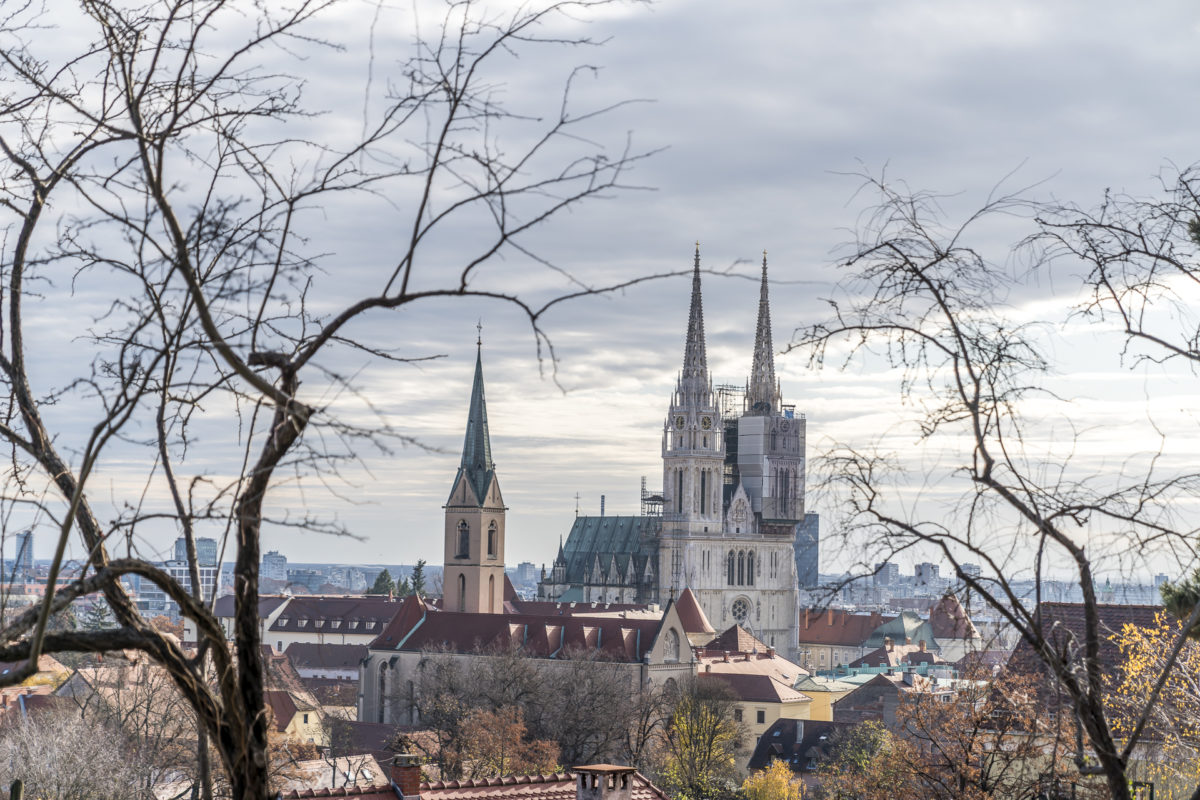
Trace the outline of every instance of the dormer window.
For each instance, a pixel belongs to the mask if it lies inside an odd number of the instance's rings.
[[[366,621],[365,624],[365,628],[369,630],[374,628],[375,624],[375,621],[371,620],[372,621]]]
[[[315,627],[320,628],[324,626],[325,620],[321,619],[320,619],[315,622]]]
[[[331,627],[335,629],[339,628],[342,624],[342,620],[336,619],[331,622]]]
[[[349,628],[352,630],[357,628],[359,624],[359,620],[351,620],[349,624]]]
[[[284,627],[288,625],[290,618],[288,617],[279,617],[279,626]]]
[[[302,628],[307,626],[308,620],[309,619],[300,619],[299,621],[298,619],[297,627]]]

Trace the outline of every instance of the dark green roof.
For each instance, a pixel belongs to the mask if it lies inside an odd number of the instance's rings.
[[[614,561],[617,569],[623,574],[627,573],[632,559],[635,579],[642,577],[649,559],[655,567],[657,560],[657,539],[661,526],[661,518],[656,516],[581,516],[576,518],[562,552],[567,565],[566,578],[567,583],[587,583],[592,569],[599,557],[601,571],[607,574]]]
[[[466,431],[459,474],[465,474],[475,493],[478,502],[482,503],[494,473],[494,465],[491,452],[481,360],[481,352],[477,352],[477,357]]]

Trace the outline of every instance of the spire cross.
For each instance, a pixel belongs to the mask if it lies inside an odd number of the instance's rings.
[[[477,330],[477,348],[481,348],[481,342],[482,326],[481,319],[479,319],[476,326]]]

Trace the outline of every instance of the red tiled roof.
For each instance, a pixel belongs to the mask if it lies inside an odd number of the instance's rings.
[[[278,795],[284,800],[299,800],[303,798],[342,797],[355,797],[361,800],[396,800],[401,796],[389,785],[370,787],[348,787],[295,790]]]
[[[268,690],[264,693],[264,703],[273,712],[276,730],[281,732],[285,730],[296,714],[297,708],[290,694],[284,691]]]
[[[305,597],[292,597],[290,603],[279,615],[269,629],[274,632],[283,631],[314,633],[363,635],[375,635],[385,627],[401,609],[402,602],[382,596],[321,597],[317,596]]]
[[[265,619],[276,609],[291,598],[287,596],[273,596],[268,595],[258,597],[258,614],[261,619]],[[219,618],[230,618],[234,617],[235,601],[234,595],[224,595],[216,599],[214,606],[214,614]]]
[[[740,700],[751,702],[770,702],[775,703],[812,700],[809,696],[794,689],[788,684],[771,676],[762,674],[712,673],[701,672],[698,677],[707,680],[719,680],[728,685]]]
[[[604,661],[639,662],[653,644],[660,623],[660,619],[628,619],[617,617],[588,617],[552,614],[545,615],[448,612],[430,610],[421,601],[409,602],[407,598],[399,614],[369,646],[374,650],[419,651],[426,647],[448,648],[457,652],[471,652],[482,648],[519,646],[536,657],[554,657],[566,650],[595,650]]]
[[[929,621],[935,637],[939,639],[970,639],[979,638],[980,634],[973,624],[957,597],[949,592],[941,598],[931,609],[929,615]]]
[[[549,775],[516,776],[493,779],[450,781],[438,781],[420,784],[420,794],[421,800],[500,800],[529,798],[533,800],[575,800],[577,791],[575,774],[562,773]],[[633,773],[632,800],[668,800],[667,795],[639,773]]]
[[[841,609],[806,609],[800,612],[798,636],[800,643],[853,647],[861,646],[886,619],[877,612],[869,614],[853,614]]]
[[[689,588],[685,588],[674,602],[676,610],[686,633],[716,633],[694,595]]]
[[[1154,627],[1156,615],[1164,608],[1159,605],[1098,604],[1096,608],[1100,629],[1098,656],[1102,671],[1113,673],[1122,661],[1119,645],[1111,639],[1126,623],[1142,627]],[[1083,603],[1042,602],[1038,607],[1043,634],[1056,650],[1073,652],[1075,660],[1082,660],[1084,635],[1086,628]],[[1020,673],[1038,673],[1044,670],[1043,663],[1031,645],[1021,638],[1008,661],[1009,668]]]
[[[739,625],[735,624],[703,647],[708,651],[722,651],[746,653],[765,653],[769,647],[763,643]]]

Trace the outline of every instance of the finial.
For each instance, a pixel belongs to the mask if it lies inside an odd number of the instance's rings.
[[[481,341],[482,327],[481,318],[477,322],[477,348],[481,348]]]

